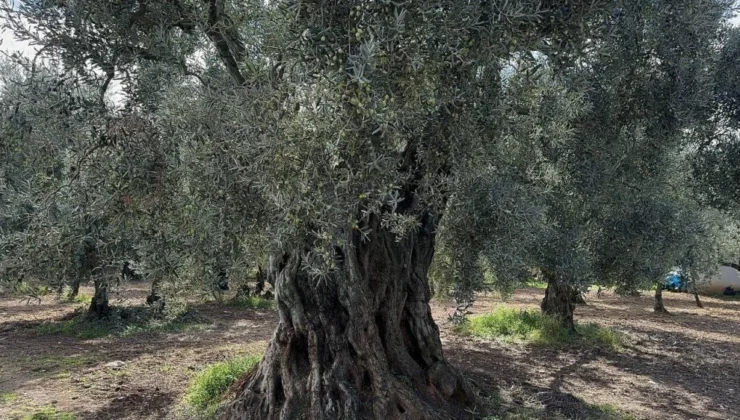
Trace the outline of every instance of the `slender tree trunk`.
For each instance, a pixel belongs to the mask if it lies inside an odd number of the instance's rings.
[[[555,280],[554,276],[546,274],[547,282],[547,286],[543,300],[541,304],[541,310],[545,313],[559,319],[563,326],[569,331],[575,333],[574,314],[575,305],[573,299],[575,291],[573,287]]]
[[[462,409],[475,399],[467,382],[445,359],[437,326],[432,318],[429,305],[430,291],[427,275],[434,249],[436,221],[431,215],[424,215],[421,228],[399,241],[374,218],[369,224],[372,230],[370,241],[363,241],[358,232],[353,233],[348,246],[335,249],[338,268],[326,278],[316,279],[301,270],[302,258],[296,254],[282,257],[277,263],[275,285],[280,321],[274,336],[260,364],[242,379],[236,399],[228,410],[226,419],[258,419],[419,419],[468,417]]]
[[[695,300],[695,302],[698,308],[703,308],[703,305],[699,297],[696,285],[697,283],[697,277],[694,271],[691,272],[690,288]]]
[[[103,318],[108,316],[111,309],[109,305],[108,292],[108,283],[102,280],[95,280],[94,282],[95,292],[90,304],[88,311],[88,315],[93,315],[98,318]]]
[[[697,307],[699,308],[703,308],[703,305],[701,301],[697,292],[695,290],[693,293]]]
[[[155,278],[152,282],[150,292],[146,298],[146,304],[153,307],[158,312],[162,312],[165,307],[165,299],[161,292],[161,278]]]
[[[76,275],[72,277],[72,281],[70,285],[69,299],[73,299],[77,297],[79,293],[80,283],[80,279],[79,275]]]
[[[262,270],[261,266],[258,266],[258,270],[256,280],[255,290],[254,292],[255,296],[261,296],[264,290],[266,275]]]
[[[659,283],[656,289],[654,303],[654,311],[658,313],[668,313],[668,312],[664,306],[662,297],[663,285]]]

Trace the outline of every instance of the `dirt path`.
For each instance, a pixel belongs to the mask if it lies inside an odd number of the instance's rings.
[[[648,419],[740,418],[740,302],[704,298],[705,309],[696,309],[690,296],[667,293],[664,300],[673,316],[660,316],[652,314],[650,297],[622,298],[607,294],[602,299],[590,298],[589,305],[577,308],[577,320],[611,326],[628,334],[630,345],[621,353],[595,349],[573,349],[556,351],[548,348],[483,341],[455,336],[446,322],[447,306],[436,302],[432,311],[440,324],[447,354],[451,361],[467,372],[480,388],[502,391],[514,396],[514,404],[541,407],[536,417],[551,418],[550,413],[557,409],[572,418],[587,418],[588,408],[595,405],[615,407],[636,417]],[[14,299],[0,299],[0,418],[18,418],[45,407],[75,414],[80,419],[158,419],[172,417],[193,374],[206,365],[238,355],[259,352],[265,347],[276,324],[275,312],[205,304],[196,307],[206,326],[196,331],[136,335],[127,337],[85,340],[57,335],[39,335],[35,328],[38,324],[55,320],[69,314],[79,305],[58,302],[48,297],[40,305],[27,305]],[[508,304],[535,307],[544,292],[535,289],[522,289],[509,299]],[[133,284],[123,295],[122,305],[142,302],[148,287],[143,284]],[[500,300],[484,296],[474,308],[475,313],[487,312]],[[106,363],[120,360],[126,364],[120,369],[105,367]]]

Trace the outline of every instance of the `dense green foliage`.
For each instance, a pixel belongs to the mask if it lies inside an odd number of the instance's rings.
[[[368,3],[331,9],[338,23],[326,30],[308,5],[294,21],[282,19],[292,6],[227,5],[213,18],[227,23],[217,35],[205,26],[205,39],[195,28],[203,24],[199,4],[151,5],[82,3],[69,10],[29,1],[4,14],[18,37],[48,47],[49,59],[4,64],[4,140],[3,227],[4,271],[61,285],[76,276],[116,284],[121,262],[133,259],[156,285],[174,295],[186,285],[210,292],[220,275],[241,280],[272,253],[307,248],[306,269],[319,278],[332,269],[334,248],[352,228],[362,232],[369,214],[383,214],[383,225],[400,235],[418,228],[418,215],[397,211],[410,172],[396,169],[413,152],[425,175],[414,192],[427,211],[444,214],[436,269],[458,301],[470,301],[475,291],[492,285],[481,274],[492,273],[495,288],[507,289],[528,278],[534,267],[565,283],[650,283],[675,264],[702,259],[694,256],[717,232],[701,219],[723,220],[721,215],[700,216],[687,187],[685,152],[709,133],[706,122],[719,108],[732,120],[735,35],[722,29],[729,2],[675,6],[669,2],[577,5],[559,9],[501,9],[497,19],[519,20],[518,33],[486,26],[487,37],[470,29],[477,19],[491,18],[466,3],[405,7]],[[122,90],[114,103],[108,89],[118,79]],[[732,161],[730,150],[711,161]],[[40,24],[30,32],[21,17]],[[533,24],[548,17],[552,26]],[[84,10],[91,25],[77,18]],[[717,61],[717,68],[700,64]]]

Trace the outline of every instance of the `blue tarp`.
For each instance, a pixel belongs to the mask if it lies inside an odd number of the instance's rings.
[[[670,290],[682,290],[686,289],[686,283],[682,275],[677,272],[672,272],[665,280],[665,287]]]

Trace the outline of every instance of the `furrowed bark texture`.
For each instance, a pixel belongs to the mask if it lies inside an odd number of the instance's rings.
[[[399,241],[376,220],[370,222],[373,233],[369,241],[363,241],[359,234],[353,236],[345,249],[338,250],[340,267],[325,280],[312,279],[301,270],[301,259],[298,255],[285,256],[278,266],[275,285],[280,317],[279,325],[261,363],[241,381],[236,399],[225,416],[230,419],[399,419],[461,418],[463,408],[474,400],[470,387],[457,371],[445,361],[437,325],[432,318],[429,305],[430,295],[427,272],[433,256],[436,224],[433,216],[425,215],[419,230]]]
[[[541,304],[541,310],[545,313],[559,319],[563,326],[572,332],[576,332],[574,321],[574,311],[575,307],[574,296],[579,291],[568,285],[558,281],[552,276],[545,276],[548,280],[545,296]]]

